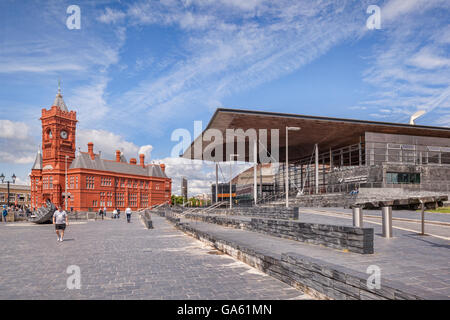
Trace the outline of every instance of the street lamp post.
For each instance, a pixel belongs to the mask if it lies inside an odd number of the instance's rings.
[[[238,154],[231,154],[230,157],[230,186],[229,190],[230,200],[230,210],[232,207],[232,165],[231,160],[232,162],[232,157],[236,157],[240,155]]]
[[[299,131],[300,129],[300,127],[290,127],[286,126],[286,146],[285,144],[286,152],[286,157],[285,176],[285,186],[286,204],[286,208],[290,207],[289,206],[289,172],[288,153],[288,132],[289,130],[294,131]]]
[[[6,182],[7,184],[7,205],[9,209],[10,203],[10,182],[15,183],[16,177],[14,173],[13,173],[12,177],[11,175],[12,181],[7,180]],[[5,175],[2,173],[0,176],[0,178],[3,184],[5,181]]]
[[[68,185],[67,168],[67,159],[70,157],[66,155],[65,158],[65,198],[65,211],[67,212],[68,208],[68,204],[67,197],[68,199],[67,190]]]

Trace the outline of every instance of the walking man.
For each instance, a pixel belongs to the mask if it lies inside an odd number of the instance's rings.
[[[68,227],[68,217],[67,213],[63,210],[59,208],[58,207],[53,216],[53,224],[55,224],[55,228],[57,236],[57,241],[58,241],[62,242],[64,237],[64,232],[67,225]]]
[[[125,211],[127,219],[127,222],[130,223],[132,210],[130,209],[132,208],[127,207]]]

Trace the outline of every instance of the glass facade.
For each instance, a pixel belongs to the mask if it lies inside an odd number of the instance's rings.
[[[386,183],[389,184],[420,184],[420,173],[409,173],[391,172],[387,172],[386,175]]]
[[[410,164],[416,165],[437,164],[450,164],[450,139],[436,137],[414,136],[365,132],[365,141],[367,160],[367,165],[379,165],[385,163]]]
[[[328,150],[321,149],[319,143],[319,153],[318,170],[316,170],[315,155],[313,149],[310,156],[304,159],[289,162],[289,191],[290,195],[303,194],[326,193],[341,192],[350,192],[361,187],[372,188],[393,187],[407,185],[414,188],[419,187],[429,190],[446,190],[450,188],[450,184],[447,178],[450,161],[450,139],[437,137],[401,135],[366,132],[364,136],[360,138],[360,143]],[[281,195],[285,193],[285,164],[280,162],[274,178],[275,192]],[[431,169],[425,169],[427,165]]]

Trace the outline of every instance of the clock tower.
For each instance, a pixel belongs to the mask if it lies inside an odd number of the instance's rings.
[[[69,111],[63,99],[61,92],[60,85],[58,85],[58,92],[50,109],[42,109],[41,113],[42,133],[42,152],[39,157],[33,168],[31,177],[35,176],[35,185],[37,180],[39,180],[40,191],[42,189],[42,197],[36,201],[38,204],[44,204],[47,199],[56,205],[62,205],[63,201],[63,193],[65,189],[65,180],[66,166],[69,167],[75,157],[76,123],[76,111]]]
[[[75,111],[69,111],[63,100],[60,87],[58,87],[58,92],[52,106],[49,110],[42,109],[41,119],[42,125],[42,135],[43,167],[50,165],[55,169],[59,168],[65,170],[65,164],[66,156],[68,156],[68,166],[72,162],[75,157],[75,145],[76,123],[77,123]]]

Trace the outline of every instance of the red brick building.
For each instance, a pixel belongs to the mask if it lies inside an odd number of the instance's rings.
[[[64,102],[60,89],[50,110],[42,109],[41,119],[42,125],[42,151],[38,151],[30,176],[31,182],[31,208],[37,208],[45,204],[47,199],[57,205],[65,206],[65,178],[67,169],[67,191],[69,195],[66,207],[81,211],[96,210],[106,207],[108,211],[119,208],[123,211],[127,206],[134,210],[170,201],[171,191],[171,179],[166,176],[164,164],[145,164],[144,154],[139,154],[139,164],[134,157],[128,163],[121,151],[117,150],[115,160],[109,160],[101,158],[100,154],[94,153],[94,143],[89,143],[87,152],[76,152],[75,144],[76,136],[76,112],[68,110]]]

